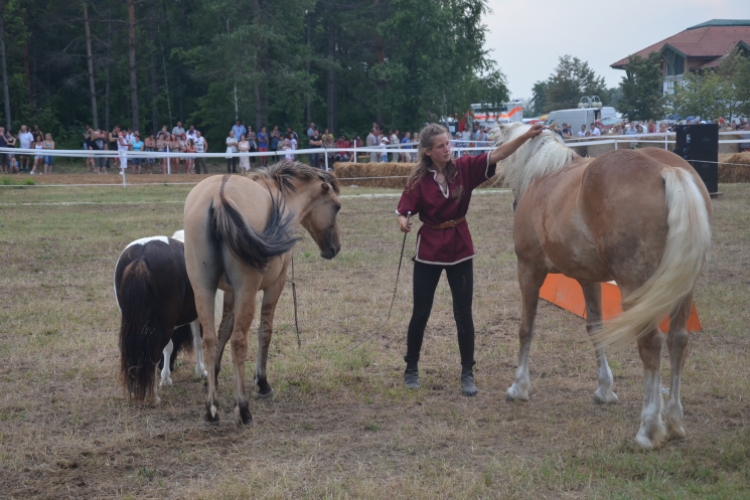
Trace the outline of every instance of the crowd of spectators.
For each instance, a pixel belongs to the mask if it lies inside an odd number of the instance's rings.
[[[51,174],[54,164],[54,156],[43,153],[46,151],[55,149],[55,143],[50,133],[45,134],[40,130],[38,125],[34,125],[31,130],[26,125],[22,125],[15,136],[0,126],[0,147],[19,147],[23,149],[33,149],[37,151],[32,155],[22,155],[8,154],[0,154],[0,173],[6,174],[23,172],[31,174]]]

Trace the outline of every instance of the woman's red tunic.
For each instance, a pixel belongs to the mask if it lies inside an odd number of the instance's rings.
[[[410,191],[405,190],[399,202],[397,213],[406,216],[408,212],[419,215],[420,220],[424,223],[418,232],[415,261],[428,264],[447,265],[456,264],[472,258],[475,254],[467,222],[461,223],[454,227],[443,229],[432,229],[426,225],[436,225],[464,217],[468,210],[473,189],[477,187],[495,174],[496,164],[489,165],[489,155],[485,153],[477,156],[463,156],[453,162],[459,173],[454,180],[448,183],[447,192],[443,191],[436,179],[437,171],[431,170],[432,175],[427,175]]]

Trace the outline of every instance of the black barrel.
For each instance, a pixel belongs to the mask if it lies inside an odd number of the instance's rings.
[[[675,127],[676,135],[676,147],[674,152],[689,162],[697,171],[710,194],[718,193],[718,147],[719,129],[718,124],[698,124],[696,125],[679,125]]]

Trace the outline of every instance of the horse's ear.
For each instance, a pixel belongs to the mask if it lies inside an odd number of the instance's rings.
[[[330,190],[330,184],[326,182],[324,182],[321,187],[323,192],[326,193]]]

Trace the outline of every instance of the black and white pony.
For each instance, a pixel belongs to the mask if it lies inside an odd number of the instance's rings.
[[[129,397],[133,400],[155,404],[159,402],[156,373],[163,362],[160,386],[172,385],[171,374],[177,354],[181,350],[190,350],[190,339],[196,356],[195,372],[197,377],[206,377],[206,372],[203,363],[202,343],[193,293],[187,274],[184,255],[183,232],[178,230],[173,237],[157,236],[142,238],[127,245],[118,259],[115,271],[114,285],[116,300],[121,313],[121,325],[119,339],[121,358],[121,376]],[[217,301],[224,298],[217,295]]]

